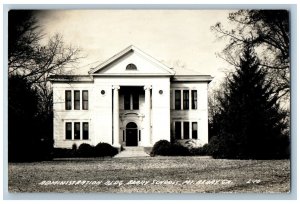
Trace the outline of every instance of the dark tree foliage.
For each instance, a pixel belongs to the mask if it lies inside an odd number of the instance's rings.
[[[289,15],[289,11],[285,10],[238,10],[240,11],[230,13],[228,18],[233,28],[232,30],[226,28],[219,22],[215,24],[212,28],[220,39],[225,39],[229,41],[220,56],[232,65],[238,65],[238,56],[246,46],[250,46],[256,49],[260,52],[259,58],[261,67],[268,72],[266,80],[270,79],[273,83],[273,88],[276,93],[279,93],[279,97],[287,96],[288,99],[290,86],[290,38]]]
[[[11,10],[8,14],[8,64],[9,86],[8,94],[10,98],[9,103],[9,126],[8,128],[9,148],[10,155],[20,156],[19,160],[26,159],[33,159],[38,155],[43,155],[44,150],[49,152],[53,144],[53,135],[52,88],[50,83],[47,79],[52,74],[66,74],[71,71],[66,71],[66,67],[75,63],[80,58],[78,55],[80,50],[71,46],[65,46],[61,36],[58,34],[52,37],[45,43],[40,42],[45,36],[36,16],[38,11],[22,10]],[[18,152],[19,146],[24,139],[24,145],[30,148],[29,152],[35,150],[33,155]],[[20,90],[20,84],[24,85],[23,89],[24,93]],[[38,142],[43,142],[37,147],[33,147]],[[29,147],[26,142],[31,142]]]
[[[282,158],[287,156],[288,135],[282,135],[286,127],[286,123],[284,122],[285,114],[279,110],[278,95],[274,93],[270,82],[266,82],[266,72],[261,69],[258,61],[251,48],[246,47],[243,54],[240,58],[240,62],[234,73],[227,80],[228,87],[220,101],[220,112],[214,116],[217,123],[217,138],[213,138],[210,143],[214,148],[213,156],[217,158],[248,159],[265,159]]]
[[[9,133],[8,142],[8,157],[9,161],[30,161],[44,159],[48,159],[51,147],[52,146],[45,142],[40,132],[36,131],[37,129],[41,129],[40,125],[42,124],[37,114],[38,110],[38,93],[31,85],[28,81],[17,75],[9,77],[8,94],[8,135]]]

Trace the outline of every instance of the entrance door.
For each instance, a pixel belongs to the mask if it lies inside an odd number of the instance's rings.
[[[137,125],[133,122],[131,122],[126,125],[126,146],[137,146],[138,144],[138,132]]]

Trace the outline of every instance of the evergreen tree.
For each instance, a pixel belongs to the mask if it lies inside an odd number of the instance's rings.
[[[250,47],[246,47],[240,59],[240,63],[235,72],[228,77],[227,82],[228,87],[220,101],[220,112],[215,117],[219,127],[217,138],[213,139],[212,143],[214,143],[215,148],[213,154],[214,157],[223,158],[248,159],[260,159],[281,158],[285,156],[286,147],[288,143],[288,136],[282,134],[287,125],[284,120],[285,116],[280,110],[278,102],[278,95],[274,93],[270,82],[266,81],[266,72],[260,69],[258,60]]]

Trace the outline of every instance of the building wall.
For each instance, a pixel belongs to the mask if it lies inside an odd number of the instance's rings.
[[[151,135],[149,139],[142,136],[146,135],[144,129],[144,107],[145,95],[142,95],[140,99],[140,108],[138,117],[132,115],[124,118],[120,121],[119,142],[124,145],[123,140],[123,131],[127,123],[132,121],[137,123],[138,126],[141,131],[142,141],[138,144],[141,145],[146,144],[145,140],[150,140],[150,145],[161,139],[170,140],[170,97],[169,99],[170,86],[169,77],[95,77],[94,82],[84,83],[75,82],[71,83],[53,83],[54,117],[54,133],[55,147],[66,148],[71,148],[73,144],[79,145],[83,143],[88,143],[92,145],[95,145],[101,142],[112,144],[113,132],[112,134],[113,122],[112,113],[113,103],[112,96],[113,92],[112,88],[114,85],[125,86],[143,86],[147,85],[152,87],[151,94],[151,103],[152,108],[150,113],[151,115]],[[89,110],[65,110],[65,90],[71,90],[73,95],[73,90],[88,90],[89,96]],[[89,140],[65,140],[65,122],[89,122]],[[120,115],[122,115],[123,105],[124,103],[122,94],[119,94],[119,101]],[[158,92],[162,90],[162,95]],[[106,92],[103,94],[100,92],[102,91]]]
[[[207,86],[208,86],[207,82],[188,83],[186,82],[177,82],[175,83],[171,83],[171,89],[170,93],[171,103],[171,124],[172,136],[175,137],[175,121],[190,122],[190,139],[183,139],[179,142],[183,144],[195,146],[201,146],[208,143],[208,121]],[[175,110],[175,90],[197,90],[197,109],[192,111],[191,107],[191,102],[190,104],[189,110]],[[198,128],[198,140],[191,140],[191,130],[192,132],[191,122],[197,122]],[[191,93],[189,99],[191,101]],[[182,131],[183,133],[183,126]],[[183,96],[180,97],[183,98]]]
[[[53,83],[53,110],[54,114],[53,118],[54,132],[54,147],[71,148],[73,144],[77,144],[77,148],[82,142],[86,143],[93,144],[94,139],[92,119],[93,117],[93,112],[90,108],[94,106],[93,101],[93,97],[96,97],[93,93],[94,89],[93,84],[89,83],[71,83],[73,84],[67,83]],[[65,91],[70,89],[73,97],[74,90],[88,90],[89,96],[89,110],[74,110],[74,105],[72,100],[72,110],[65,110]],[[65,122],[72,122],[72,127],[74,122],[89,122],[90,135],[89,140],[65,140]]]

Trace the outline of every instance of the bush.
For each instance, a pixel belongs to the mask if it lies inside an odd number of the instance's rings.
[[[77,154],[76,155],[80,157],[94,157],[95,155],[94,147],[88,144],[84,143],[80,145],[77,151]]]
[[[172,155],[172,151],[171,146],[172,146],[170,142],[166,140],[161,140],[157,142],[156,142],[153,147],[151,152],[150,155],[153,156],[159,155],[166,156]]]
[[[171,145],[171,155],[176,156],[187,156],[191,155],[190,150],[186,147],[178,143],[175,143]]]
[[[191,155],[188,148],[181,145],[182,144],[176,143],[172,144],[166,140],[161,140],[157,142],[156,142],[152,149],[151,153],[149,154],[152,156],[160,155],[163,156],[186,156]]]
[[[105,143],[99,143],[95,146],[94,150],[95,148],[95,156],[100,157],[106,156],[110,156],[112,157],[116,155],[117,153],[118,155],[118,149],[117,149],[113,147],[109,144]]]
[[[209,150],[209,145],[207,144],[203,145],[202,147],[194,148],[190,149],[190,153],[193,155],[201,156],[210,155]]]

